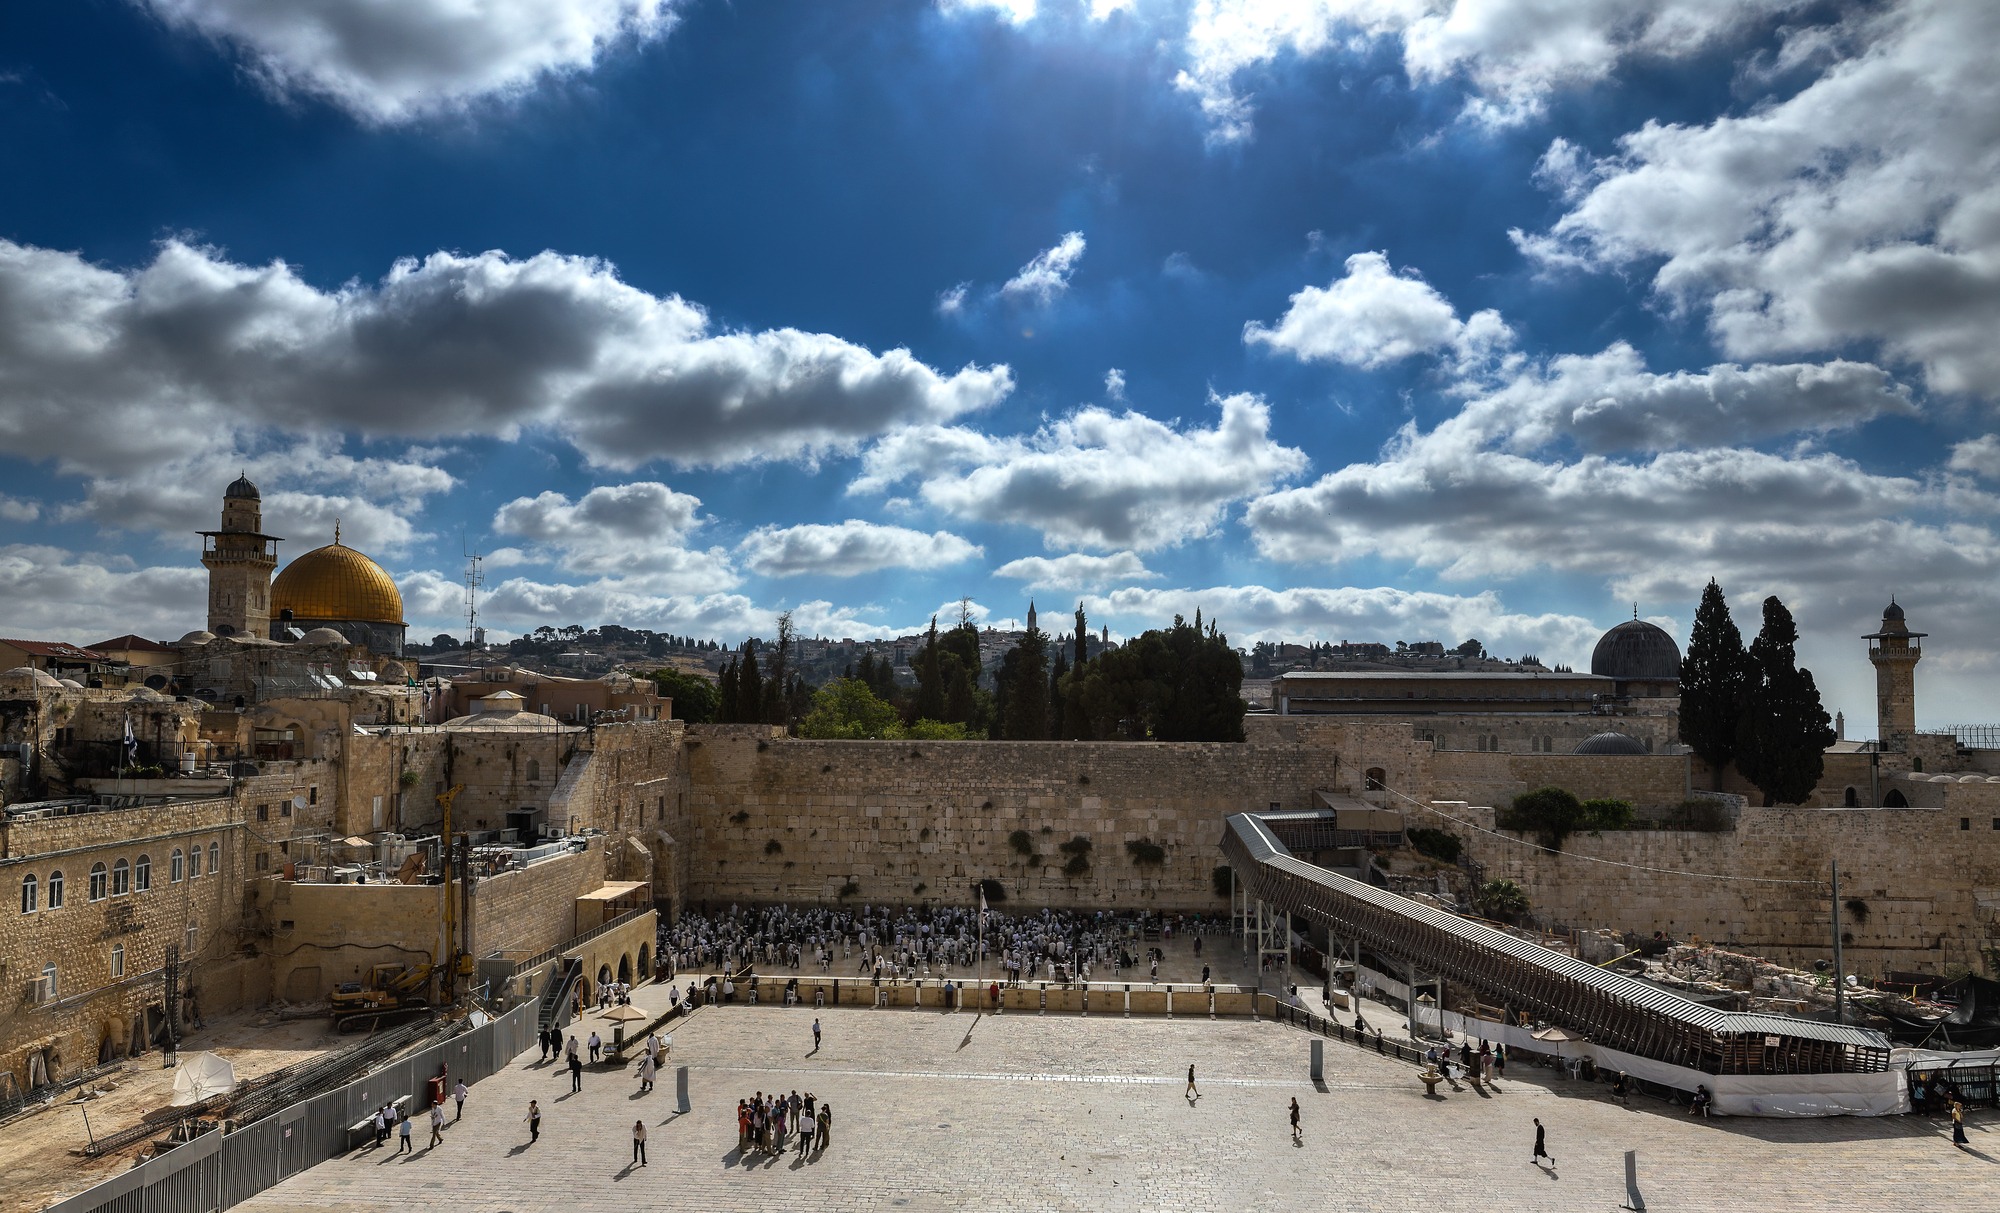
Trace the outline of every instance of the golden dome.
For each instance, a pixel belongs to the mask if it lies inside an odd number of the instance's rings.
[[[340,544],[337,537],[335,543],[302,554],[278,573],[271,587],[271,610],[274,618],[289,609],[295,621],[354,621],[404,626],[402,596],[388,573],[363,554]]]

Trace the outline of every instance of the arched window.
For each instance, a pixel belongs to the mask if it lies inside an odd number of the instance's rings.
[[[211,874],[219,874],[220,868],[220,848],[218,842],[210,842],[208,849],[208,866]]]
[[[112,869],[111,890],[113,896],[124,896],[130,893],[131,878],[130,863],[121,857],[114,864]]]
[[[125,961],[125,946],[121,943],[112,945],[111,954],[111,978],[115,980],[124,977]]]
[[[50,873],[47,882],[47,894],[46,898],[47,908],[52,910],[60,908],[64,905],[65,881],[62,870],[55,870]]]
[[[25,914],[36,912],[39,908],[39,883],[37,877],[31,873],[24,877],[21,890],[21,912]]]
[[[1883,797],[1883,808],[1908,808],[1908,801],[1900,789],[1892,789]]]
[[[526,778],[528,782],[538,782],[541,777],[540,765],[537,759],[529,759],[526,765]]]
[[[182,850],[177,847],[170,852],[170,882],[178,883],[183,880],[185,873],[185,858]]]
[[[1857,788],[1853,786],[1847,786],[1843,794],[1843,807],[1852,808],[1859,807],[1858,792]]]
[[[1921,757],[1915,757],[1912,761],[1912,771],[1915,773],[1924,773],[1924,765]]]
[[[202,848],[197,845],[190,848],[189,857],[189,879],[198,878],[202,875]]]
[[[105,864],[99,862],[94,864],[89,871],[87,895],[90,902],[105,900],[108,892],[108,872]]]
[[[151,863],[150,856],[146,854],[140,854],[134,866],[134,885],[135,891],[140,892],[150,891],[151,883]]]
[[[1366,770],[1365,777],[1364,790],[1373,791],[1385,790],[1386,773],[1384,769],[1379,767],[1371,767]]]
[[[44,989],[44,997],[50,999],[57,997],[59,990],[58,978],[59,974],[57,966],[52,962],[47,962],[44,967],[42,974]]]

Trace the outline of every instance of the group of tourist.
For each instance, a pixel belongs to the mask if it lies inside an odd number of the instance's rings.
[[[1481,1039],[1475,1052],[1469,1040],[1461,1041],[1456,1052],[1447,1044],[1434,1045],[1425,1050],[1424,1059],[1428,1065],[1449,1080],[1468,1076],[1477,1081],[1491,1082],[1495,1077],[1504,1077],[1506,1050],[1504,1043],[1496,1045]],[[1357,1014],[1357,1026],[1366,1031]]]
[[[1157,929],[1163,942],[1180,933],[1193,933],[1195,954],[1200,955],[1201,935],[1211,924],[1181,916],[1162,917],[1046,909],[1019,917],[987,909],[982,933],[979,910],[960,906],[835,908],[745,907],[733,905],[724,911],[683,913],[677,923],[660,927],[657,951],[669,975],[685,970],[739,973],[745,970],[843,970],[884,982],[971,975],[985,960],[1001,981],[1089,981],[1094,970],[1117,973],[1149,963],[1154,980],[1165,951],[1138,945],[1148,929]]]
[[[737,1112],[739,1131],[739,1159],[752,1151],[775,1158],[786,1153],[788,1132],[796,1139],[796,1153],[803,1158],[823,1153],[829,1144],[832,1119],[830,1104],[819,1101],[810,1090],[802,1096],[795,1088],[790,1094],[758,1092],[749,1099],[739,1101]]]

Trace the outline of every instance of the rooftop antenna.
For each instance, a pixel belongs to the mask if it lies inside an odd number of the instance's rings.
[[[467,643],[469,648],[478,644],[477,611],[477,597],[479,589],[485,584],[482,567],[483,555],[471,549],[462,532],[462,545],[467,563],[465,578],[465,607],[467,623]]]

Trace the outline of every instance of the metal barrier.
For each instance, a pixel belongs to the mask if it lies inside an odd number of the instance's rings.
[[[294,1174],[348,1151],[348,1128],[369,1117],[375,1108],[407,1095],[420,1100],[428,1082],[445,1065],[453,1079],[474,1083],[497,1072],[534,1043],[536,1004],[524,1003],[489,1023],[440,1041],[345,1085],[289,1105],[232,1133],[208,1133],[49,1208],[48,1213],[212,1213],[233,1207]]]

